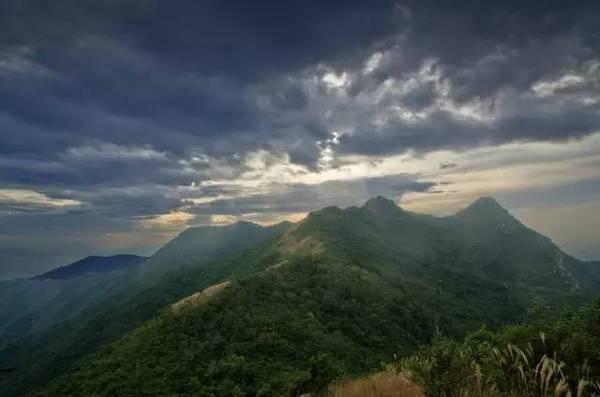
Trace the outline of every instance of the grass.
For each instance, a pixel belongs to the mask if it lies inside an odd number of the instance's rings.
[[[212,298],[216,296],[225,288],[230,284],[230,281],[226,281],[221,283],[217,284],[211,286],[182,299],[179,301],[171,305],[172,311],[177,314],[186,309],[189,309],[198,306],[207,302]]]
[[[503,349],[493,349],[492,354],[497,365],[505,371],[510,387],[507,394],[499,391],[498,385],[493,382],[484,385],[482,376],[476,377],[475,394],[471,393],[466,395],[489,396],[493,397],[498,396],[513,395],[523,397],[549,397],[574,396],[579,397],[600,395],[600,382],[589,378],[589,369],[585,363],[577,367],[575,376],[565,374],[566,363],[558,359],[556,352],[551,357],[545,354],[537,360],[531,345],[523,349],[510,344]]]
[[[391,371],[385,371],[364,378],[349,380],[336,384],[330,390],[326,392],[325,397],[420,397],[424,396],[423,389],[419,386],[409,380],[404,374]]]
[[[544,355],[536,361],[531,347],[520,349],[512,344],[503,349],[493,349],[492,356],[497,366],[495,375],[483,373],[481,365],[473,362],[467,369],[461,369],[455,383],[441,393],[435,392],[427,395],[439,395],[447,397],[573,397],[600,396],[600,382],[591,380],[586,374],[586,365],[579,367],[581,377],[574,379],[566,375],[564,369],[566,364],[555,357]],[[421,386],[411,380],[412,376],[406,372],[396,372],[391,369],[367,377],[339,382],[331,387],[322,397],[424,397],[429,385],[425,384]],[[421,360],[421,365],[429,365]]]
[[[384,371],[363,378],[346,380],[330,386],[323,397],[521,397],[600,397],[600,373],[598,365],[598,343],[584,338],[575,342],[554,336],[548,337],[541,330],[538,334],[532,333],[527,341],[521,340],[520,346],[512,342],[493,343],[483,334],[474,334],[475,339],[458,342],[439,336],[417,353],[385,367]],[[585,322],[573,331],[586,330]],[[587,331],[595,332],[595,328]]]
[[[600,380],[590,376],[590,369],[586,362],[580,365],[569,365],[560,359],[558,353],[548,354],[536,353],[530,343],[522,349],[510,343],[502,348],[491,348],[486,353],[469,351],[452,342],[437,348],[405,359],[398,366],[399,370],[409,374],[411,379],[422,386],[428,397],[571,397],[600,396]],[[544,343],[544,335],[540,334],[542,341]]]

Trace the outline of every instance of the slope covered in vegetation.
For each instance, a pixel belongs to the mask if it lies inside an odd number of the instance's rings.
[[[68,292],[81,304],[88,302],[95,291],[88,286],[99,284],[105,293],[99,295],[76,316],[38,332],[32,332],[22,337],[9,340],[4,339],[0,345],[0,367],[14,370],[0,377],[0,388],[3,396],[17,396],[46,383],[69,368],[78,360],[102,346],[123,336],[153,317],[164,307],[198,290],[209,286],[244,270],[248,264],[248,254],[257,259],[261,250],[260,244],[280,234],[288,225],[282,224],[266,227],[244,223],[223,227],[195,228],[178,236],[148,260],[148,264],[113,283],[107,284],[107,275],[86,275],[85,280],[91,281],[77,284],[77,280],[67,280],[73,285]],[[252,254],[240,253],[250,247],[255,247]],[[10,303],[11,299],[2,301],[0,305]],[[46,280],[44,286],[57,281]],[[195,236],[195,243],[189,239],[191,235]],[[62,305],[55,305],[53,310],[58,310]],[[59,296],[64,303],[65,298]]]
[[[487,396],[491,397],[516,396],[525,397],[548,396],[591,396],[600,394],[600,300],[579,310],[541,315],[528,324],[507,327],[498,333],[483,329],[471,334],[461,343],[438,335],[430,345],[424,347],[416,354],[388,367],[389,370],[411,375],[411,380],[423,386],[427,396]]]
[[[320,394],[325,397],[417,397],[425,395],[436,397],[460,396],[501,397],[594,396],[600,392],[600,300],[577,311],[540,313],[534,320],[527,324],[507,327],[497,332],[482,329],[470,334],[461,342],[437,334],[431,344],[422,346],[414,355],[387,364],[384,370],[368,376],[341,380],[334,383]]]

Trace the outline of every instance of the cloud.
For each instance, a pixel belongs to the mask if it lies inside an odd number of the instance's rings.
[[[351,88],[337,96],[322,95],[314,100],[333,117],[326,121],[330,126],[328,131],[343,130],[337,151],[341,153],[385,155],[409,151],[426,152],[442,149],[462,150],[483,145],[504,143],[516,141],[563,141],[580,138],[600,130],[600,102],[592,87],[598,87],[596,61],[586,61],[584,66],[574,69],[567,76],[577,76],[577,84],[573,83],[573,77],[558,83],[532,79],[530,85],[521,87],[509,78],[500,86],[484,95],[480,91],[466,95],[464,81],[459,81],[439,59],[426,59],[416,70],[399,75],[386,77],[383,81],[364,75],[364,68],[349,72],[349,78],[359,89]],[[377,73],[378,68],[372,65],[370,74]],[[388,51],[400,51],[394,47]],[[553,52],[548,50],[548,58]]]
[[[400,199],[405,192],[418,191],[423,192],[432,188],[434,184],[430,182],[416,180],[412,175],[399,174],[379,177],[369,177],[344,180],[332,180],[314,184],[298,183],[287,184],[283,183],[271,185],[266,193],[223,199],[219,199],[206,203],[191,206],[189,211],[198,214],[236,215],[268,213],[302,213],[332,205],[343,207],[347,206],[360,205],[369,198],[380,195],[396,199]]]
[[[30,48],[26,46],[17,46],[15,47],[10,47],[0,54],[0,78],[4,79],[25,78],[34,78],[45,77],[50,73],[48,69],[32,60],[31,58],[32,52]]]
[[[321,155],[318,144],[334,132],[347,132],[338,150],[343,153],[386,154],[412,150],[424,152],[444,148],[460,149],[485,144],[524,140],[564,139],[592,134],[598,127],[598,102],[593,94],[597,43],[587,11],[593,4],[565,9],[550,3],[533,13],[512,2],[483,9],[462,6],[450,10],[435,2],[407,2],[402,6],[386,1],[376,3],[327,1],[316,7],[295,1],[283,7],[272,4],[251,6],[237,1],[206,3],[185,2],[176,6],[151,2],[140,8],[136,1],[69,8],[70,1],[57,2],[43,19],[27,5],[8,7],[3,19],[31,20],[27,35],[13,23],[1,24],[8,41],[0,42],[0,53],[50,72],[33,79],[5,78],[0,95],[5,110],[0,129],[15,130],[31,144],[23,145],[23,140],[4,139],[4,151],[39,157],[97,144],[131,147],[148,146],[165,155],[185,157],[189,148],[201,148],[214,157],[231,157],[261,149],[288,154],[293,162],[317,168]],[[565,76],[575,76],[585,83],[557,89],[555,95],[534,95]],[[68,29],[61,28],[65,19],[73,22]],[[367,15],[379,22],[365,25]]]
[[[458,166],[458,164],[456,163],[449,162],[445,163],[440,163],[439,168],[443,170],[454,168]]]
[[[0,212],[24,227],[4,232],[3,253],[20,246],[31,246],[43,221],[52,223],[55,245],[74,255],[83,251],[73,245],[61,246],[60,241],[71,241],[72,234],[59,223],[76,227],[87,241],[79,245],[93,251],[95,238],[107,250],[122,241],[145,252],[151,244],[129,238],[136,232],[156,244],[176,228],[195,223],[225,222],[240,218],[270,222],[330,204],[353,205],[376,193],[404,199],[435,196],[441,201],[453,190],[456,203],[464,200],[474,181],[457,177],[461,173],[497,178],[487,189],[512,185],[505,175],[490,172],[491,163],[502,167],[507,163],[506,146],[520,155],[512,163],[533,166],[550,181],[561,167],[572,175],[590,172],[580,159],[600,129],[600,38],[598,34],[598,1],[540,2],[533,5],[511,0],[480,5],[468,1],[450,5],[439,1],[322,1],[315,5],[306,2],[182,1],[175,4],[150,0],[88,2],[57,0],[46,6],[15,0],[0,3],[0,188],[4,193]],[[536,144],[553,154],[558,141],[569,149],[557,165],[542,160]],[[65,256],[51,249],[31,253],[30,264],[44,255]],[[590,190],[578,189],[580,197],[591,196]],[[27,258],[15,256],[15,263],[27,263]]]
[[[71,199],[57,198],[50,197],[42,193],[30,190],[22,189],[0,189],[0,212],[10,213],[15,212],[43,212],[59,210],[62,211],[79,207],[84,204],[80,201]]]
[[[435,152],[407,161],[421,175],[436,184],[435,188],[436,194],[414,192],[404,195],[402,203],[412,210],[419,212],[430,212],[442,215],[449,214],[467,205],[479,196],[494,196],[511,210],[538,209],[545,207],[562,207],[597,202],[600,195],[600,134],[596,134],[567,144],[547,142],[514,143],[482,147],[458,153],[449,151]],[[383,161],[380,167],[390,168],[394,162],[393,157]],[[440,169],[438,164],[455,163],[455,167]]]
[[[92,145],[77,147],[70,147],[64,155],[69,159],[91,161],[106,161],[131,160],[135,161],[154,160],[161,160],[165,159],[165,154],[158,152],[147,146],[131,147],[125,147],[112,144],[105,144]]]
[[[162,214],[142,219],[142,226],[149,228],[163,228],[175,230],[179,230],[187,225],[189,221],[194,219],[194,215],[183,211],[174,211],[164,214]]]

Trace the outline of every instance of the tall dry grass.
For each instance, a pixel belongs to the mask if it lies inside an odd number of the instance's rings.
[[[565,372],[566,363],[558,358],[556,352],[551,356],[544,354],[538,360],[530,344],[522,349],[509,343],[504,349],[493,349],[492,356],[498,367],[505,373],[510,386],[509,394],[521,397],[573,397],[596,396],[600,395],[600,382],[589,377],[589,368],[585,363],[577,367],[576,376],[569,377]],[[500,393],[496,384],[492,382],[485,384],[481,374],[477,379],[476,387],[469,390],[477,392],[465,395],[478,396],[504,396],[509,393]],[[544,337],[542,333],[541,337],[543,342]]]
[[[400,363],[399,369],[411,375],[410,378],[422,385],[427,395],[434,397],[587,397],[600,396],[600,381],[590,377],[589,367],[584,363],[578,366],[569,366],[555,353],[551,355],[536,353],[530,344],[523,348],[510,344],[502,348],[493,348],[478,362],[470,358],[472,354],[465,350],[453,348],[454,345],[448,345],[448,349],[439,349],[427,354],[422,354],[407,358]],[[541,334],[542,343],[545,337]]]
[[[375,374],[368,377],[357,379],[344,381],[333,386],[325,395],[327,397],[423,397],[424,395],[422,388],[412,382],[403,374],[390,371]]]
[[[590,376],[590,369],[586,362],[580,365],[568,365],[562,361],[557,353],[547,354],[536,352],[530,344],[522,348],[509,344],[502,348],[490,348],[479,352],[478,359],[474,359],[473,352],[455,343],[449,343],[439,348],[409,357],[396,364],[388,365],[384,371],[367,377],[340,382],[330,387],[323,397],[422,397],[426,395],[430,397],[600,397],[600,379]],[[545,347],[544,334],[539,335]]]

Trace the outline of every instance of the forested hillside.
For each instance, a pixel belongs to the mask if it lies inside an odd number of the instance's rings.
[[[73,279],[74,286],[64,292],[68,298],[80,303],[90,302],[90,296],[94,291],[85,280],[98,284],[105,293],[94,297],[90,305],[83,306],[78,314],[51,327],[10,339],[5,339],[0,347],[0,368],[12,369],[7,376],[0,376],[0,388],[8,395],[19,395],[56,377],[82,357],[104,345],[121,337],[151,318],[166,305],[233,274],[245,263],[243,250],[277,235],[285,228],[286,224],[263,227],[254,224],[241,223],[228,226],[197,228],[184,232],[160,250],[135,272],[129,273],[126,278],[105,280],[109,276],[95,275],[84,276],[83,280]],[[189,243],[188,235],[197,235],[196,243]],[[44,285],[51,285],[56,280],[47,280]],[[40,290],[40,297],[44,297],[44,290]],[[12,300],[4,300],[2,304],[8,304]],[[13,308],[19,307],[16,303]]]

